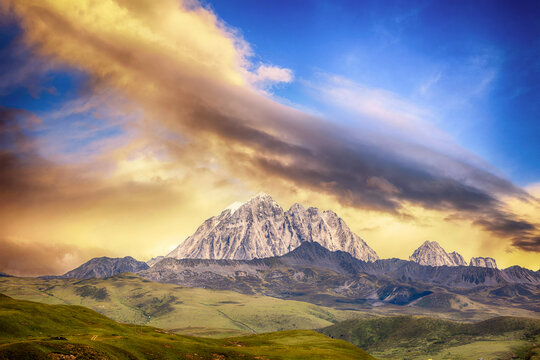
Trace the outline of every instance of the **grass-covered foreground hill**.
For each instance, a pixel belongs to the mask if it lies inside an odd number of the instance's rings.
[[[288,301],[265,296],[245,295],[230,291],[183,287],[171,284],[163,284],[150,281],[133,274],[127,273],[108,278],[98,278],[82,280],[70,279],[0,278],[0,292],[13,298],[53,304],[82,305],[98,312],[116,321],[154,326],[184,334],[199,336],[231,336],[283,330],[322,328],[361,314],[356,312],[337,310],[299,301]]]
[[[362,350],[342,340],[336,340],[310,330],[294,330],[222,339],[199,338],[174,334],[152,327],[136,325],[120,324],[96,312],[80,306],[64,305],[51,305],[13,299],[0,294],[0,359],[145,359],[211,359],[215,360],[240,359],[375,359]]]
[[[540,360],[540,320],[511,317],[498,317],[475,323],[462,323],[425,317],[399,316],[368,319],[349,320],[320,330],[324,334],[336,339],[343,339],[362,348],[376,356],[383,359],[450,359],[454,360],[465,359],[522,359],[527,360],[536,359]]]

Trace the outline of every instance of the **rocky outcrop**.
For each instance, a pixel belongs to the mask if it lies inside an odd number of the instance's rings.
[[[490,257],[472,257],[470,261],[469,266],[481,267],[497,269],[497,265],[495,259],[494,259]]]

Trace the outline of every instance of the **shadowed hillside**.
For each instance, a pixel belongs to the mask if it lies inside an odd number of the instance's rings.
[[[511,354],[516,353],[518,348],[531,348],[531,353],[540,352],[540,348],[533,344],[538,343],[540,332],[540,320],[511,317],[498,317],[476,323],[461,323],[425,317],[398,316],[368,319],[348,320],[320,330],[323,333],[333,338],[346,340],[358,346],[371,352],[376,356],[387,359],[425,359],[427,355],[433,358],[459,359],[461,355],[469,353],[469,359],[481,357],[485,359],[498,358],[511,358]],[[478,351],[481,356],[473,357]]]

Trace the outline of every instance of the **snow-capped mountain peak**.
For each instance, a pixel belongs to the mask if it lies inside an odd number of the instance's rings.
[[[377,255],[362,239],[352,232],[341,218],[331,211],[322,212],[312,207],[306,209],[301,204],[294,204],[287,212],[266,193],[260,193],[244,203],[234,203],[219,215],[206,220],[193,235],[189,237],[167,256],[179,258],[226,259],[248,259],[269,257],[282,255],[291,251],[304,242],[309,241],[317,242],[331,251],[340,250],[349,252],[356,258],[367,261],[373,261],[378,259]]]

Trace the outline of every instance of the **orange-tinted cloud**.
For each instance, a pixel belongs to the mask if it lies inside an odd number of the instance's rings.
[[[76,267],[88,259],[88,257],[98,256],[102,251],[87,248],[81,249],[74,245],[67,245],[40,243],[28,243],[0,238],[0,269],[4,272],[10,275],[21,276],[35,276],[47,274],[63,274],[66,268],[71,268]]]

